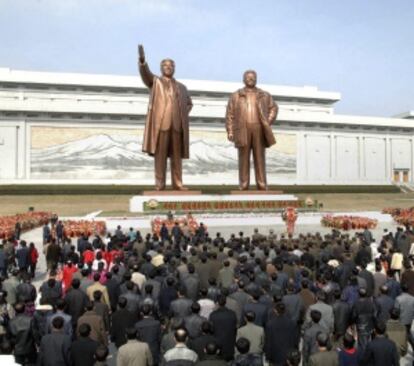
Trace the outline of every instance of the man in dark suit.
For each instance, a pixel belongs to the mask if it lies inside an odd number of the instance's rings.
[[[214,329],[214,334],[217,339],[218,344],[221,346],[222,353],[222,357],[227,361],[233,360],[236,339],[237,329],[237,319],[236,315],[233,311],[226,308],[226,298],[222,294],[218,299],[218,308],[210,314],[210,320],[213,325]]]
[[[26,272],[28,268],[29,264],[29,250],[27,246],[26,241],[22,240],[20,243],[20,247],[16,252],[16,259],[19,270],[22,271]]]
[[[276,316],[271,319],[268,323],[265,330],[265,346],[264,348],[267,360],[274,365],[284,365],[288,352],[295,348],[297,348],[299,339],[297,324],[286,315],[286,307],[284,303],[280,302],[275,305]]]
[[[9,331],[9,339],[14,346],[14,354],[16,363],[23,364],[31,364],[36,362],[36,351],[34,334],[33,329],[33,322],[31,317],[25,314],[25,307],[24,303],[17,303],[14,309],[16,313],[15,317],[11,319],[8,325]]]
[[[121,297],[118,301],[118,309],[112,315],[112,319],[110,333],[111,338],[112,342],[114,342],[116,347],[119,348],[127,342],[126,333],[126,329],[132,325],[135,321],[136,317],[128,311],[126,307],[127,305],[127,298]]]
[[[399,366],[399,355],[395,343],[387,338],[385,334],[386,332],[386,325],[382,322],[378,322],[375,327],[375,338],[370,342],[368,344],[365,350],[361,363],[361,365],[389,366]]]
[[[44,335],[42,338],[39,351],[39,357],[38,364],[39,366],[60,365],[71,365],[71,336],[65,334],[63,330],[64,326],[64,318],[58,316],[53,319],[52,324],[52,333]]]
[[[75,327],[79,318],[84,312],[86,306],[88,302],[88,297],[84,292],[80,290],[80,283],[79,279],[72,279],[72,286],[66,294],[65,298],[66,308],[66,313],[72,317],[72,323],[74,327]]]
[[[107,289],[108,294],[110,303],[111,310],[113,311],[116,309],[117,303],[120,293],[120,285],[116,278],[114,277],[113,276],[112,272],[107,272],[106,275],[107,280],[105,284],[105,286]]]
[[[79,335],[78,339],[73,342],[71,350],[71,355],[73,363],[73,366],[89,366],[94,364],[94,355],[96,350],[99,345],[97,341],[92,340],[89,336],[91,332],[91,328],[89,324],[83,323],[79,328]]]
[[[395,307],[394,306],[395,302],[393,298],[392,298],[388,295],[389,291],[388,287],[384,285],[380,287],[380,295],[374,300],[377,311],[377,319],[382,321],[384,322],[388,321],[388,320],[390,316],[390,310]]]
[[[159,321],[154,319],[152,315],[152,307],[147,304],[142,305],[141,313],[142,319],[135,324],[135,328],[139,335],[139,339],[143,342],[147,343],[150,349],[152,356],[154,364],[157,365],[160,359],[160,353],[161,331],[161,325]]]

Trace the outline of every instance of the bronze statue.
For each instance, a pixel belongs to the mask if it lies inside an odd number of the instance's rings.
[[[252,151],[253,155],[257,190],[267,190],[266,172],[265,165],[265,148],[269,147],[276,143],[271,127],[277,115],[278,107],[270,94],[256,87],[257,77],[256,71],[249,70],[244,73],[243,78],[245,87],[232,94],[228,103],[226,115],[226,127],[229,140],[233,142],[238,150],[239,172],[239,186],[240,190],[248,190],[250,182],[250,157]]]
[[[150,90],[150,96],[147,116],[146,121],[142,151],[154,156],[155,174],[155,185],[157,190],[164,190],[166,185],[166,178],[167,158],[170,158],[171,168],[171,180],[173,189],[178,190],[185,190],[182,181],[182,159],[189,159],[189,113],[192,107],[192,101],[185,86],[174,79],[175,64],[173,60],[169,59],[165,59],[161,61],[161,76],[155,76],[150,70],[145,58],[144,48],[140,44],[138,48],[139,58],[138,62],[140,74],[143,82]]]

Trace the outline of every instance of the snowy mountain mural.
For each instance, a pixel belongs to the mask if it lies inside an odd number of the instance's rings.
[[[32,148],[31,155],[31,178],[64,178],[69,179],[73,178],[122,179],[134,178],[153,181],[153,158],[141,152],[142,144],[142,137],[131,134],[107,134],[103,133],[64,143],[40,148]],[[237,151],[231,143],[207,138],[195,138],[190,141],[190,159],[184,161],[183,168],[184,175],[190,175],[198,179],[217,174],[225,181],[237,179],[238,164],[237,159]],[[294,178],[296,173],[296,155],[282,153],[273,148],[267,149],[266,158],[269,178],[274,175]]]

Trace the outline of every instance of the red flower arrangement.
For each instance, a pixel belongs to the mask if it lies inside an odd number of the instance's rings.
[[[390,214],[397,223],[401,225],[410,225],[410,226],[414,225],[414,207],[410,207],[412,208],[401,209],[403,208],[384,208],[382,212],[386,214]]]
[[[84,234],[90,236],[94,234],[104,235],[106,232],[106,221],[100,221],[78,220],[68,220],[63,222],[64,228],[64,235],[67,237],[78,237]]]
[[[199,227],[199,223],[197,221],[191,214],[185,216],[179,217],[175,217],[172,219],[163,219],[160,217],[155,217],[151,222],[152,232],[155,234],[160,235],[160,231],[163,223],[165,224],[170,233],[171,231],[177,221],[182,231],[186,231],[187,230],[194,234]]]
[[[377,226],[378,222],[377,220],[368,218],[367,217],[353,216],[344,215],[340,216],[326,215],[322,217],[321,222],[322,225],[328,227],[345,230],[356,230],[368,228],[369,229],[373,229]]]
[[[14,236],[15,232],[15,226],[18,221],[20,223],[22,232],[30,230],[43,225],[51,219],[53,213],[47,212],[36,212],[34,211],[21,214],[17,214],[12,216],[4,216],[0,217],[0,239],[8,239]]]

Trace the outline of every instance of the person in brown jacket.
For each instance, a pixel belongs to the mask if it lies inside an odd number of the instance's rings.
[[[91,328],[90,338],[102,344],[107,345],[108,343],[108,336],[105,329],[103,318],[99,315],[93,310],[94,306],[93,301],[87,304],[85,313],[78,319],[77,328],[77,335],[79,338],[79,329],[82,324],[88,324]]]
[[[117,358],[116,366],[153,366],[153,360],[151,352],[147,343],[141,342],[137,340],[137,331],[133,328],[127,328],[126,331],[127,339],[128,339],[127,343],[120,347],[118,351]]]
[[[102,294],[102,299],[105,304],[110,308],[110,302],[108,292],[106,287],[99,282],[100,280],[100,276],[102,276],[98,273],[94,273],[94,283],[91,285],[87,287],[86,293],[90,301],[94,301],[94,295],[95,291],[100,291]]]
[[[330,350],[329,345],[329,338],[328,334],[324,333],[319,333],[316,340],[318,345],[319,351],[311,355],[309,362],[309,366],[339,366],[339,360],[338,353],[334,350]]]
[[[400,311],[397,307],[390,310],[390,319],[387,321],[386,326],[388,339],[389,339],[395,343],[398,351],[401,357],[403,357],[407,354],[408,346],[408,340],[406,328],[400,321]]]

